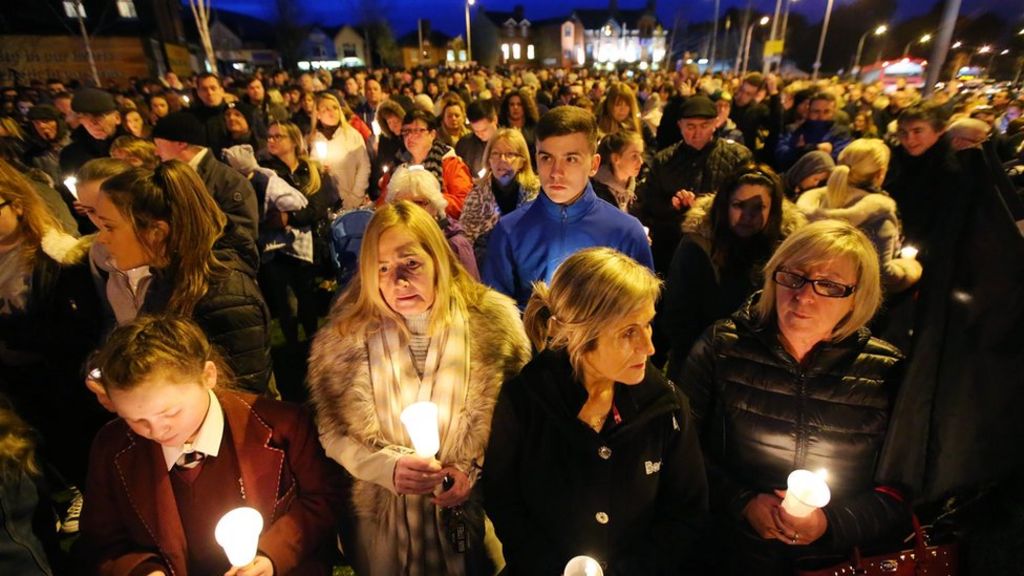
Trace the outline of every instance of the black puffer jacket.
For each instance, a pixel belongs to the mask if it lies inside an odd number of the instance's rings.
[[[732,318],[715,323],[694,346],[678,383],[690,398],[709,472],[712,509],[718,523],[742,543],[731,546],[747,567],[758,566],[761,574],[793,572],[786,557],[849,552],[852,546],[877,543],[906,521],[905,507],[887,490],[877,491],[873,477],[888,425],[901,355],[895,347],[871,337],[866,328],[839,342],[819,344],[800,365],[780,345],[774,323],[762,327],[752,315],[752,304],[761,296],[758,292]],[[763,541],[755,536],[741,512],[753,496],[786,488],[787,476],[793,469],[828,469],[832,500],[823,510],[828,521],[828,531],[811,546],[790,547],[778,541]]]

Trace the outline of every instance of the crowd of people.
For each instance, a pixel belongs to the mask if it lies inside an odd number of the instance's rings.
[[[590,555],[608,575],[783,574],[835,565],[857,551],[897,551],[911,528],[912,490],[879,468],[921,313],[917,291],[944,253],[954,200],[971,178],[959,160],[964,150],[986,148],[1024,186],[1024,102],[1013,92],[948,84],[925,98],[913,86],[706,72],[689,63],[671,71],[373,69],[221,76],[204,72],[183,82],[173,73],[111,89],[42,82],[3,89],[0,146],[0,521],[18,530],[0,533],[0,572],[16,574],[327,574],[342,560],[360,575],[559,575],[573,556]],[[233,568],[213,537],[218,518],[242,504],[258,509],[265,522],[254,561]],[[796,469],[827,469],[832,500],[804,517],[784,508],[788,475]],[[433,456],[417,452],[401,415],[407,406],[428,401],[436,405],[439,443]],[[304,366],[298,379],[275,368],[282,358]],[[55,510],[50,492],[69,491],[71,507]],[[78,533],[70,558],[57,540]]]

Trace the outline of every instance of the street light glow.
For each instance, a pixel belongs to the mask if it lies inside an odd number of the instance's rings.
[[[978,51],[979,54],[985,54],[991,52],[991,46],[987,45],[980,47]]]
[[[884,24],[877,27],[874,32],[875,35],[881,35],[887,32],[887,25],[884,25]]]
[[[766,25],[770,22],[770,18],[768,16],[764,16],[760,19],[759,23],[762,27]]]
[[[963,42],[957,41],[951,46],[953,49],[957,49],[961,47]]]
[[[924,34],[920,39],[920,43],[926,43],[930,41],[932,37],[930,34]]]

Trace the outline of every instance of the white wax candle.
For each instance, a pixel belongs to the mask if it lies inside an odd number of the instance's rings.
[[[603,571],[599,563],[591,557],[581,555],[573,558],[568,562],[563,572],[563,576],[603,576]]]
[[[782,508],[790,515],[801,518],[809,516],[814,510],[826,506],[830,499],[830,491],[824,477],[825,473],[816,473],[806,470],[795,470],[788,476],[786,496],[782,503]]]
[[[432,402],[418,402],[409,406],[402,411],[400,418],[410,437],[417,455],[426,458],[431,458],[436,455],[440,447],[438,424],[438,406]]]
[[[65,186],[76,200],[78,199],[77,186],[77,178],[74,176],[68,176],[63,182]]]
[[[218,522],[215,529],[215,539],[224,550],[232,567],[243,567],[253,562],[257,553],[259,537],[263,526],[263,519],[260,513],[256,509],[248,507],[240,507],[232,510],[225,514]]]

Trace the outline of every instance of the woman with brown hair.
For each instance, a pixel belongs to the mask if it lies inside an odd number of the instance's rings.
[[[257,287],[234,252],[213,247],[223,231],[226,219],[193,169],[181,161],[169,161],[153,171],[133,169],[103,181],[94,211],[101,228],[96,240],[108,250],[108,264],[129,278],[133,298],[116,302],[108,300],[121,325],[141,314],[169,312],[193,318],[211,341],[222,349],[241,386],[258,393],[270,392],[269,314]],[[111,278],[101,272],[98,279],[105,285]]]
[[[516,89],[506,92],[501,102],[499,113],[499,126],[513,128],[521,132],[532,150],[535,146],[535,127],[540,118],[536,103],[532,96],[527,90]]]

